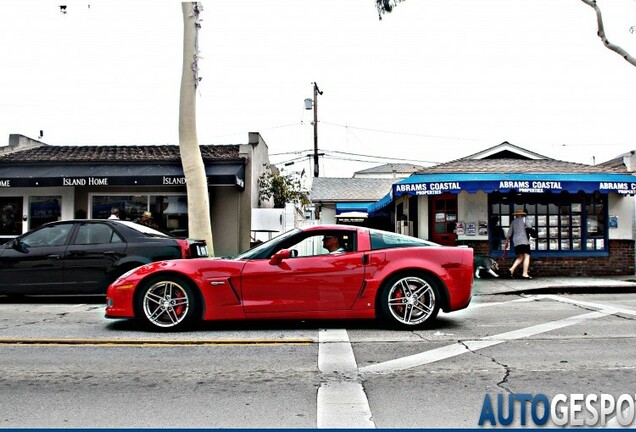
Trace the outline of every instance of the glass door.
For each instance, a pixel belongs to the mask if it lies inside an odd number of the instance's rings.
[[[457,195],[453,194],[432,195],[430,203],[431,215],[428,217],[431,222],[431,240],[442,245],[455,246],[457,237],[456,235],[457,211]]]

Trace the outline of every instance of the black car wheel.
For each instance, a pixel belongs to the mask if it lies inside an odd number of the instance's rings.
[[[382,316],[398,327],[411,328],[421,326],[435,319],[439,311],[439,289],[431,277],[423,274],[396,275],[385,283],[381,293],[380,304]]]
[[[181,330],[192,324],[198,306],[194,292],[188,282],[176,276],[169,275],[150,280],[143,286],[138,295],[136,313],[141,322],[147,327],[157,330]]]

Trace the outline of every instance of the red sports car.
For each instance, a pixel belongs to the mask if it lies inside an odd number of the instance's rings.
[[[421,239],[373,229],[343,225],[320,225],[288,231],[232,259],[206,258],[167,260],[146,264],[123,275],[109,286],[107,294],[106,318],[135,318],[150,329],[181,329],[199,320],[288,319],[362,319],[382,318],[399,327],[416,328],[434,319],[440,309],[449,312],[468,307],[473,281],[473,249],[465,247],[445,247]]]

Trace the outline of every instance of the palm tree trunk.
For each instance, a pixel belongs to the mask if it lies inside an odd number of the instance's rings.
[[[209,195],[205,168],[198,142],[196,126],[196,91],[199,80],[198,75],[198,51],[197,36],[199,25],[199,13],[202,8],[198,2],[183,2],[182,9],[184,24],[183,57],[182,77],[180,91],[179,124],[179,142],[181,159],[187,186],[189,237],[206,240],[208,247],[209,254],[214,257],[214,252],[209,203]]]

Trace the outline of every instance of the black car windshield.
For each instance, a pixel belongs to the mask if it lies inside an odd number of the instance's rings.
[[[275,248],[276,245],[295,235],[301,231],[298,229],[292,229],[273,238],[263,243],[258,245],[247,251],[242,253],[234,258],[237,259],[251,259],[262,258],[268,256],[271,249]]]
[[[172,238],[172,236],[168,234],[162,232],[150,227],[133,222],[129,221],[125,221],[121,220],[122,221],[117,221],[117,223],[125,225],[131,228],[153,237],[159,237]]]

